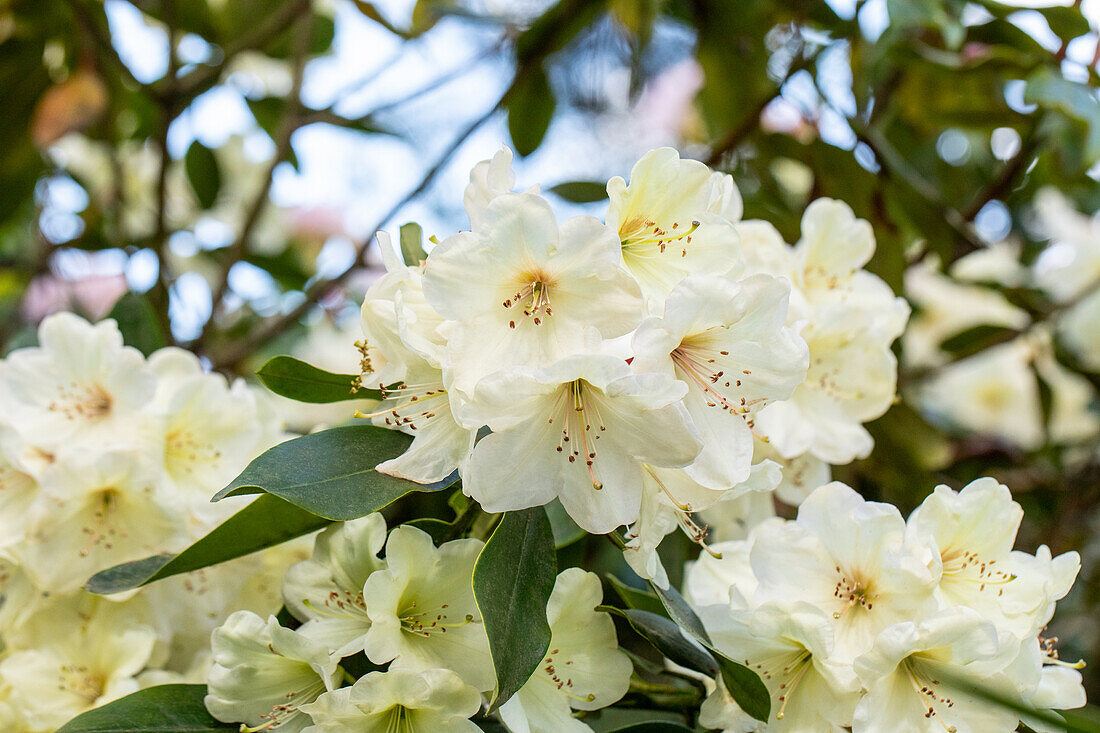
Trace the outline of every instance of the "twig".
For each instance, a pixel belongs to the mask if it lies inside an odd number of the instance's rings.
[[[995,199],[999,199],[1009,192],[1020,173],[1029,165],[1038,147],[1039,142],[1033,129],[1023,141],[1019,150],[1002,168],[997,176],[962,210],[961,215],[968,221],[972,221],[986,204]]]
[[[219,274],[217,285],[213,288],[211,314],[196,342],[204,347],[212,335],[217,313],[223,302],[228,291],[229,273],[232,267],[247,256],[248,242],[259,219],[266,207],[276,168],[288,157],[291,147],[291,137],[302,121],[302,108],[301,95],[308,44],[312,27],[311,19],[307,18],[300,26],[295,41],[292,83],[285,112],[275,136],[276,149],[262,179],[261,187],[246,210],[244,219],[237,237],[227,249],[227,258]]]
[[[182,102],[187,102],[200,94],[217,81],[225,67],[232,58],[244,51],[260,48],[270,40],[290,28],[300,15],[310,9],[310,0],[289,0],[279,6],[253,31],[240,37],[236,41],[226,45],[223,56],[216,64],[199,67],[179,79],[169,79],[170,85],[166,87],[160,86],[156,87],[158,93],[170,96]]]
[[[74,2],[71,6],[79,23],[99,50],[101,56],[106,58],[129,83],[145,91],[151,91],[149,86],[138,80],[133,74],[131,70],[122,60],[112,43],[108,34],[104,33],[98,22],[83,2]]]
[[[371,229],[370,238],[359,247],[358,255],[353,263],[332,278],[317,281],[306,290],[304,299],[290,312],[260,325],[246,338],[237,342],[225,353],[211,358],[215,368],[222,370],[232,369],[257,349],[263,346],[295,323],[317,303],[341,286],[351,274],[363,265],[374,233],[381,228],[404,207],[426,190],[464,142],[494,114],[501,105],[500,100],[458,135],[422,178],[419,184],[391,206]]]

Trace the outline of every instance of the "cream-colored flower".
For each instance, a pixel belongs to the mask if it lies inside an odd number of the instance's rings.
[[[595,710],[615,703],[626,693],[633,667],[629,657],[619,649],[614,626],[609,614],[594,610],[602,601],[602,587],[597,575],[572,567],[558,575],[546,610],[552,636],[546,655],[525,685],[500,708],[501,718],[512,733],[583,733],[592,729],[572,717],[572,710]]]
[[[1010,446],[1027,450],[1036,448],[1043,443],[1043,424],[1037,377],[1032,367],[1033,351],[1026,340],[1018,339],[1011,342],[991,347],[939,369],[915,390],[915,400],[922,410],[932,418],[957,428],[987,435],[998,439]]]
[[[309,638],[324,644],[337,656],[345,657],[362,650],[364,637],[370,626],[364,595],[364,585],[372,573],[385,567],[385,561],[377,556],[386,540],[386,523],[380,514],[375,513],[359,519],[331,526],[317,536],[312,558],[289,567],[283,583],[283,596],[287,609],[304,624],[297,631]]]
[[[464,683],[460,677],[449,669],[434,668],[417,671],[393,669],[386,672],[369,672],[350,686],[325,693],[304,709],[312,718],[314,723],[305,733],[345,733],[349,731],[360,733],[478,733],[481,729],[468,719],[480,709],[481,697],[478,690]]]
[[[681,159],[673,148],[659,148],[644,155],[632,168],[629,185],[622,177],[611,178],[607,186],[610,202],[606,217],[607,225],[617,231],[625,266],[639,283],[650,312],[660,312],[665,296],[685,277],[692,274],[738,276],[744,268],[733,223],[741,218],[742,200],[731,176],[713,171],[698,161]]]
[[[427,534],[411,526],[400,526],[391,532],[385,546],[386,567],[371,574],[363,587],[366,608],[371,624],[363,639],[364,652],[376,665],[392,662],[391,669],[417,671],[442,667],[454,670],[467,683],[482,691],[491,689],[495,683],[494,668],[489,654],[488,641],[473,594],[472,579],[473,567],[483,546],[481,541],[473,539],[453,540],[437,548]]]
[[[154,660],[153,655],[158,639],[154,630],[129,606],[82,594],[57,602],[35,616],[32,630],[27,632],[27,644],[12,651],[0,662],[0,686],[9,688],[16,716],[20,718],[27,733],[50,733],[80,713],[139,690],[137,675]]]
[[[664,373],[633,374],[626,363],[609,355],[579,355],[562,360],[544,369],[509,369],[482,380],[464,418],[470,427],[485,424],[494,432],[478,442],[463,473],[463,489],[488,511],[506,511],[546,504],[557,497],[577,525],[592,533],[606,533],[639,517],[644,471],[643,466],[683,467],[696,457],[701,445],[680,402],[687,387]]]
[[[251,611],[238,611],[229,616],[225,623],[213,633],[211,641],[214,661],[207,678],[208,692],[204,703],[212,716],[224,722],[240,722],[259,730],[276,728],[281,732],[298,733],[311,724],[311,718],[300,708],[337,686],[343,675],[336,659],[330,657],[327,648],[283,627],[272,616],[266,621]]]

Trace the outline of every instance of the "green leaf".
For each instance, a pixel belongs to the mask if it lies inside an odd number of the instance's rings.
[[[421,226],[413,221],[400,226],[400,247],[402,256],[406,265],[414,267],[427,258],[422,242],[423,234]]]
[[[358,387],[358,375],[342,374],[333,374],[290,356],[280,355],[270,359],[257,371],[257,375],[262,383],[271,391],[284,397],[307,403],[330,403],[348,400],[363,399],[382,399],[381,391]]]
[[[1090,29],[1089,21],[1077,6],[1073,7],[1060,6],[1059,7],[1040,8],[1036,10],[1042,14],[1053,32],[1063,41],[1068,41],[1089,33]]]
[[[214,152],[196,140],[190,146],[185,155],[184,161],[186,174],[202,209],[211,209],[216,202],[221,186],[221,172]]]
[[[722,679],[728,692],[742,709],[753,718],[765,722],[769,719],[771,707],[771,694],[760,678],[747,667],[732,660],[714,647],[701,621],[684,599],[674,588],[662,589],[651,582],[651,587],[662,602],[674,622],[710,652],[720,667]]]
[[[609,3],[608,0],[559,0],[534,21],[516,40],[516,57],[520,65],[529,64],[561,49],[584,29],[595,22],[603,13]]]
[[[252,461],[236,479],[214,496],[213,502],[232,496],[267,492],[277,496],[321,517],[333,520],[351,520],[377,511],[412,491],[429,492],[445,489],[457,480],[457,472],[439,482],[423,485],[377,472],[375,466],[402,454],[409,446],[411,438],[403,433],[367,425],[350,425],[338,427],[290,440],[275,446]]]
[[[570,545],[586,536],[587,532],[581,528],[573,521],[559,501],[555,499],[544,507],[552,528],[556,549],[561,549]]]
[[[203,701],[207,691],[205,685],[170,684],[148,688],[124,697],[84,713],[64,725],[56,733],[203,733],[207,731],[236,731],[239,726],[216,721],[207,711]]]
[[[963,358],[977,353],[989,347],[1009,341],[1019,335],[1019,331],[1001,326],[979,325],[963,331],[943,341],[940,348],[958,358]]]
[[[137,349],[147,356],[168,344],[154,307],[144,294],[128,292],[115,303],[108,317],[115,320],[126,344]]]
[[[473,579],[475,598],[483,620],[496,672],[497,686],[489,711],[495,710],[523,686],[540,663],[550,644],[551,632],[546,615],[546,606],[554,586],[557,570],[552,529],[542,506],[506,513],[486,543],[475,565]]]
[[[549,191],[568,201],[576,203],[587,203],[605,200],[608,196],[605,183],[594,181],[572,181],[558,184],[549,188]]]
[[[680,665],[716,678],[719,673],[719,667],[712,655],[698,643],[686,637],[680,630],[679,626],[665,616],[637,609],[621,609],[611,606],[601,606],[596,609],[617,615],[626,620],[635,631],[669,659]]]
[[[661,601],[655,594],[629,586],[611,574],[606,574],[606,579],[622,600],[629,608],[642,610],[669,618],[667,611]]]
[[[95,594],[108,595],[143,586],[158,580],[231,560],[290,540],[322,528],[331,523],[273,495],[262,495],[206,535],[176,555],[162,554],[108,568],[94,575],[85,585],[85,589]]]
[[[524,74],[518,75],[507,95],[508,125],[514,148],[522,156],[530,155],[540,145],[549,127],[555,108],[555,99],[547,77],[541,66],[535,65]]]

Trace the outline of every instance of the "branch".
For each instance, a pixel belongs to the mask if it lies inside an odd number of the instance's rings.
[[[109,34],[104,31],[83,2],[74,2],[71,6],[79,24],[99,50],[99,55],[106,58],[117,71],[131,84],[145,91],[151,91],[149,86],[139,81],[133,74],[131,70],[122,60],[112,43]]]
[[[986,204],[995,199],[1000,199],[1011,190],[1019,174],[1029,166],[1039,144],[1033,128],[1021,144],[1020,150],[1002,168],[997,177],[990,181],[986,188],[979,192],[968,206],[962,210],[961,215],[968,221],[972,221]]]
[[[238,235],[234,241],[227,249],[227,259],[220,272],[217,285],[212,289],[211,314],[195,344],[205,346],[212,335],[217,313],[228,291],[229,273],[232,267],[247,256],[248,242],[259,219],[266,207],[276,168],[287,158],[290,152],[293,132],[302,124],[302,108],[301,95],[308,44],[313,25],[309,17],[300,26],[295,38],[294,59],[292,73],[292,86],[288,96],[288,104],[275,139],[276,149],[263,178],[261,187],[248,207]]]
[[[166,79],[168,86],[160,85],[156,87],[158,93],[184,102],[189,101],[200,94],[217,81],[229,61],[241,52],[259,48],[292,26],[299,16],[310,9],[310,0],[290,0],[280,5],[253,31],[226,45],[223,56],[218,63],[207,66],[201,66],[182,77]]]
[[[403,208],[426,190],[464,142],[478,129],[491,118],[501,105],[503,97],[459,134],[425,174],[418,185],[390,207],[370,230],[369,238],[360,247],[355,261],[340,273],[329,279],[319,280],[305,290],[305,299],[288,313],[262,324],[247,337],[233,344],[230,351],[211,359],[215,368],[221,370],[232,369],[252,353],[292,326],[318,302],[336,290],[359,268],[364,264],[374,233],[380,229]]]

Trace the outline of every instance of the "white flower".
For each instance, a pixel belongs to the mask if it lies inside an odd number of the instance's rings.
[[[619,245],[612,230],[591,217],[574,217],[559,225],[548,203],[533,194],[504,194],[493,199],[485,210],[482,226],[447,238],[434,249],[424,270],[424,295],[437,312],[452,323],[446,324],[448,360],[459,390],[469,395],[479,379],[505,367],[515,365],[543,366],[582,349],[593,337],[616,338],[635,328],[642,314],[638,287],[620,265]]]
[[[51,452],[63,447],[86,446],[98,451],[113,447],[141,445],[144,429],[139,412],[153,399],[156,377],[147,367],[141,353],[135,349],[123,346],[122,337],[114,322],[109,320],[93,325],[70,313],[59,313],[45,319],[39,329],[39,347],[14,350],[0,365],[0,399],[5,407],[5,419],[28,444]]]
[[[49,733],[80,713],[136,691],[140,687],[135,677],[151,662],[157,640],[156,633],[127,607],[84,594],[55,604],[34,619],[33,647],[12,651],[0,663],[0,688],[9,687],[16,713],[22,720],[26,731]]]
[[[779,467],[769,460],[753,465],[748,479],[732,488],[720,491],[710,490],[693,481],[684,470],[643,466],[643,489],[640,516],[628,531],[624,557],[636,574],[645,579],[653,580],[659,587],[668,588],[668,578],[656,551],[665,536],[679,527],[690,540],[706,548],[704,541],[708,534],[707,528],[701,526],[689,515],[698,509],[729,504],[751,493],[757,493],[767,496],[770,502],[770,493],[780,481]]]
[[[6,548],[16,545],[24,540],[28,513],[39,496],[38,484],[19,459],[17,446],[20,442],[7,426],[0,424],[0,556],[4,553]]]
[[[759,675],[771,694],[771,713],[768,723],[768,731],[803,731],[830,730],[850,724],[853,710],[858,699],[858,683],[852,668],[832,662],[833,632],[831,620],[823,611],[806,603],[797,602],[788,604],[767,603],[747,613],[735,608],[711,605],[699,609],[700,616],[716,648],[732,659],[743,663]],[[726,721],[746,718],[721,684],[703,704],[700,713],[700,723],[708,728],[733,727]]]
[[[56,593],[77,591],[89,577],[99,571],[123,562],[178,548],[185,540],[182,523],[159,487],[160,471],[145,455],[128,452],[106,452],[99,454],[86,454],[56,463],[41,474],[41,496],[25,519],[29,532],[26,540],[14,551],[37,587]]]
[[[432,483],[443,479],[454,471],[469,451],[475,434],[458,425],[452,415],[448,379],[441,368],[442,342],[437,330],[442,321],[426,302],[421,287],[420,268],[407,268],[395,258],[386,235],[378,233],[383,252],[387,252],[387,274],[368,291],[362,309],[362,325],[364,336],[361,383],[382,390],[383,399],[370,414],[356,416],[372,418],[375,424],[414,435],[413,443],[405,453],[378,465],[377,471],[421,483]]]
[[[776,516],[775,502],[772,493],[758,492],[750,492],[740,496],[721,501],[702,512],[700,516],[707,526],[709,539],[719,543],[747,538],[758,525]]]
[[[203,513],[200,508],[214,491],[230,482],[262,449],[261,441],[263,434],[254,393],[242,379],[229,386],[222,375],[203,373],[194,355],[179,349],[163,349],[150,356],[149,364],[159,378],[153,410],[162,417],[163,459],[166,476],[171,486],[170,497],[178,502],[182,510],[197,510],[215,521],[223,519],[227,509],[219,507]],[[176,368],[183,359],[194,360],[195,370],[183,375]]]
[[[204,704],[212,716],[224,722],[241,722],[250,726],[264,726],[291,733],[297,733],[310,725],[311,719],[299,708],[317,699],[321,694],[337,686],[343,674],[336,659],[330,657],[326,648],[293,631],[281,627],[273,616],[266,621],[250,611],[236,611],[211,637],[214,663],[207,676],[208,691]]]
[[[775,489],[775,496],[784,503],[796,506],[802,503],[813,490],[830,482],[831,478],[831,465],[810,453],[806,453],[792,458],[782,457],[771,444],[758,439],[754,442],[754,461],[774,462],[780,465],[781,478]]]
[[[646,318],[635,334],[633,368],[640,373],[657,372],[674,377],[688,386],[684,404],[703,442],[703,450],[685,470],[695,481],[714,489],[726,489],[748,480],[753,451],[752,429],[756,413],[772,401],[788,399],[804,377],[808,358],[805,344],[792,329],[786,328],[788,285],[764,274],[738,282],[726,278],[698,275],[686,278],[673,289],[665,303],[663,316]]]
[[[917,309],[902,337],[903,357],[906,364],[913,367],[938,366],[948,362],[950,356],[940,347],[944,341],[971,328],[982,325],[999,326],[1021,330],[1031,321],[1026,311],[1010,304],[1004,296],[995,290],[977,285],[959,283],[939,272],[937,258],[930,256],[907,269],[904,276],[905,295]]]
[[[1027,450],[1037,448],[1043,442],[1043,423],[1037,379],[1031,366],[1032,350],[1025,340],[1018,339],[1008,343],[997,345],[941,368],[917,388],[914,396],[923,411],[931,417],[959,428],[985,434],[999,439],[1010,446]]]
[[[1069,302],[1100,287],[1100,218],[1086,216],[1074,210],[1064,196],[1055,190],[1047,188],[1036,197],[1036,211],[1043,228],[1052,241],[1038,257],[1033,266],[1034,277],[1038,285],[1058,302]]]
[[[1007,688],[1005,677],[993,677],[1003,666],[1003,646],[994,627],[972,610],[963,607],[945,610],[918,623],[907,621],[888,627],[878,635],[871,650],[855,660],[855,668],[867,692],[856,708],[852,725],[853,733],[892,733],[899,730],[923,731],[941,733],[945,730],[980,731],[1010,731],[1016,729],[1017,715],[1003,707],[982,701],[952,686],[947,680],[957,679],[999,689]]]
[[[1058,322],[1058,331],[1067,346],[1081,362],[1084,367],[1095,372],[1100,372],[1100,290],[1080,301],[1062,315]]]
[[[439,367],[443,357],[444,339],[438,331],[444,321],[427,301],[423,291],[423,265],[407,266],[398,256],[387,233],[380,231],[377,235],[380,249],[387,272],[367,290],[361,310],[361,326],[365,337],[362,367],[364,384],[372,387],[378,384],[385,386],[406,379],[405,370],[410,360],[415,362],[426,361],[432,366]]]
[[[1064,596],[1073,582],[1080,562],[1075,552],[1052,560],[1048,555],[1033,556],[1011,551],[1024,510],[1011,498],[1009,490],[992,478],[980,478],[958,492],[941,485],[910,516],[907,526],[907,540],[912,546],[930,540],[935,567],[940,576],[937,591],[943,605],[970,607],[994,623],[1001,632],[1010,632],[1019,639],[1034,635],[1045,625],[1053,611],[1053,602]]]
[[[857,218],[845,203],[821,198],[808,206],[802,219],[802,238],[794,248],[788,248],[772,226],[752,221],[739,226],[750,271],[788,277],[793,285],[788,323],[798,326],[809,350],[809,367],[805,380],[788,400],[773,402],[760,411],[756,424],[780,455],[790,460],[807,452],[828,463],[841,464],[869,454],[873,441],[861,424],[882,415],[894,399],[896,388],[896,362],[889,345],[902,331],[910,310],[903,299],[895,298],[886,283],[861,268],[874,253],[875,243],[870,224]]]
[[[303,710],[313,718],[314,724],[306,729],[306,733],[345,733],[350,730],[360,733],[478,733],[480,728],[467,719],[479,711],[482,698],[477,690],[463,683],[460,677],[449,669],[428,669],[417,672],[395,670],[367,673],[351,686],[325,693]]]
[[[385,562],[377,557],[386,539],[385,521],[380,514],[375,513],[359,519],[330,526],[316,537],[312,559],[291,566],[286,572],[282,592],[287,609],[303,623],[298,632],[327,646],[336,656],[345,657],[362,650],[363,638],[370,626],[363,593],[364,584],[372,573],[385,567]]]
[[[1029,271],[1020,262],[1022,244],[1018,241],[1004,240],[987,245],[981,249],[976,250],[954,261],[949,268],[949,274],[958,281],[992,283],[1005,287],[1025,287],[1030,279]]]
[[[697,560],[685,564],[683,596],[695,609],[715,605],[728,608],[734,607],[748,608],[755,594],[758,584],[750,563],[750,553],[752,545],[751,540],[731,540],[712,545],[715,554],[702,553]],[[783,521],[774,518],[772,523]]]
[[[459,539],[435,547],[429,535],[413,527],[402,525],[391,532],[386,543],[386,568],[370,575],[362,589],[371,625],[362,642],[367,657],[376,664],[392,663],[391,668],[414,671],[442,667],[454,670],[464,681],[482,691],[491,689],[495,683],[494,669],[489,655],[488,642],[473,593],[472,582],[473,566],[484,544],[477,539]]]
[[[594,610],[602,601],[603,591],[597,575],[572,567],[557,577],[546,611],[552,635],[545,657],[526,684],[500,708],[501,718],[512,733],[556,733],[570,731],[583,733],[591,728],[572,717],[572,710],[595,710],[615,703],[626,693],[633,668],[631,661],[619,648],[613,622],[608,614]]]
[[[591,533],[605,533],[638,519],[643,479],[642,464],[680,468],[694,460],[700,448],[681,402],[686,386],[662,374],[633,374],[625,362],[607,355],[579,355],[562,360],[544,369],[510,369],[482,380],[465,418],[470,426],[485,424],[494,432],[478,442],[463,473],[463,489],[489,512],[500,512],[545,504],[557,497],[577,524]]]
[[[731,176],[711,171],[705,164],[692,160],[681,160],[677,151],[666,147],[651,151],[638,160],[631,171],[629,185],[620,177],[613,178],[606,184],[610,202],[606,217],[607,225],[618,232],[624,264],[638,282],[651,311],[659,311],[661,302],[679,281],[690,274],[739,275],[743,266],[733,222],[739,221],[742,211],[742,200]]]
[[[513,192],[516,178],[511,168],[513,153],[508,147],[503,145],[490,159],[481,161],[474,166],[470,173],[469,182],[464,192],[463,203],[473,229],[479,229],[485,225],[485,212],[489,203],[496,197]],[[533,186],[526,192],[538,194],[538,186]]]
[[[797,520],[756,532],[751,553],[752,568],[759,582],[756,602],[805,600],[831,615],[836,627],[835,659],[843,664],[868,649],[875,635],[888,625],[910,619],[931,608],[934,579],[919,555],[902,543],[906,524],[894,506],[866,501],[846,485],[834,482],[814,491],[800,507]]]

